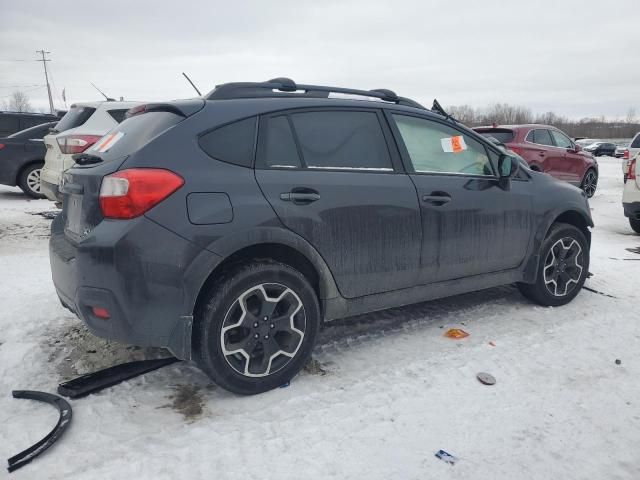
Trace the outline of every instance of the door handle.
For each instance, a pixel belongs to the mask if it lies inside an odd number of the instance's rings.
[[[538,155],[542,157],[545,156],[545,152],[544,151],[540,151],[539,150]]]
[[[301,190],[293,189],[292,191],[279,194],[282,201],[290,201],[296,204],[300,205],[304,205],[312,203],[320,199],[320,194],[316,191],[311,189],[307,189]]]
[[[421,198],[423,202],[431,204],[435,206],[441,206],[451,201],[451,197],[447,195],[436,194],[438,195],[425,195]]]

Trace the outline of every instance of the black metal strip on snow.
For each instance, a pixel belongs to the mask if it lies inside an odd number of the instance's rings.
[[[69,426],[72,418],[72,409],[68,402],[59,396],[43,392],[23,390],[14,390],[12,394],[14,398],[23,399],[29,399],[48,403],[56,407],[59,411],[59,418],[55,427],[42,439],[27,449],[8,459],[8,471],[12,472],[20,468],[30,462],[36,457],[48,449],[59,439]]]
[[[135,361],[117,365],[81,376],[66,382],[59,384],[58,389],[59,394],[73,399],[80,398],[112,386],[132,378],[149,372],[173,363],[179,361],[176,357],[172,357],[160,359]]]
[[[619,298],[612,295],[608,294],[607,294],[591,288],[587,287],[583,285],[583,287],[582,288],[593,293],[599,294],[607,297],[616,299]]]

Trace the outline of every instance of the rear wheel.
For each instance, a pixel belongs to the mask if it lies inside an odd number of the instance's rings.
[[[194,357],[199,366],[220,386],[230,391],[241,394],[257,394],[283,385],[299,372],[308,360],[314,347],[320,320],[320,311],[317,297],[312,287],[302,274],[288,265],[269,261],[261,261],[238,267],[221,276],[196,314],[194,333]]]
[[[594,169],[590,169],[586,172],[581,184],[581,188],[586,194],[588,198],[592,198],[596,191],[597,187],[598,179],[598,175]]]
[[[589,262],[589,246],[585,236],[578,228],[572,225],[561,223],[555,223],[551,228],[540,250],[540,261],[536,281],[532,284],[519,283],[518,287],[523,295],[529,299],[544,306],[559,306],[570,302],[580,291],[588,274]]]
[[[631,227],[636,233],[640,234],[640,219],[629,218],[629,222]]]
[[[18,185],[25,194],[33,198],[40,199],[45,197],[41,192],[41,187],[40,174],[44,163],[36,163],[26,166],[20,173],[18,177]]]

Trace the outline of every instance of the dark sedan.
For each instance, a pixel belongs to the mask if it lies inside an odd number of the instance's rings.
[[[0,184],[11,186],[18,186],[29,196],[33,198],[44,198],[40,191],[40,172],[44,164],[46,149],[42,138],[49,133],[49,129],[55,126],[57,122],[50,122],[29,128],[0,139]]]
[[[585,147],[584,150],[596,156],[614,156],[616,151],[617,146],[615,144],[607,142],[596,142],[592,144]]]

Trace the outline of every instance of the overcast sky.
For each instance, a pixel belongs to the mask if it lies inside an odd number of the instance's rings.
[[[640,0],[530,1],[465,0],[449,1],[293,1],[146,1],[134,0],[37,2],[26,0],[2,0],[0,8],[0,97],[5,97],[18,87],[28,93],[35,107],[48,107],[42,63],[35,61],[37,49],[49,50],[56,108],[63,107],[60,92],[66,87],[67,103],[101,99],[89,82],[93,82],[110,96],[136,100],[158,100],[191,97],[195,93],[180,74],[185,70],[203,92],[228,81],[258,81],[286,75],[298,82],[362,88],[388,88],[429,105],[435,96],[444,105],[468,104],[479,108],[498,101],[527,106],[536,113],[551,111],[571,117],[595,116],[624,117],[632,106],[640,113]]]

